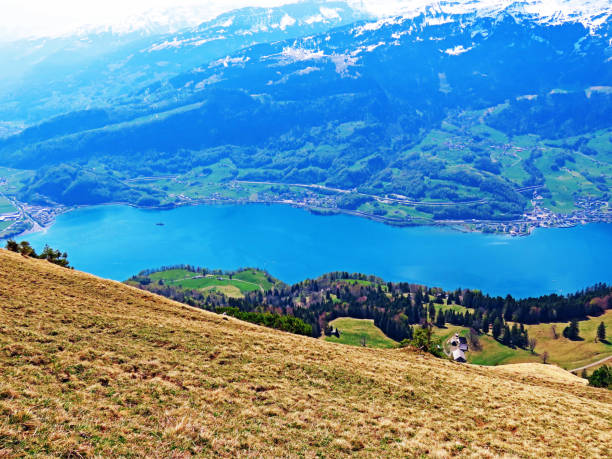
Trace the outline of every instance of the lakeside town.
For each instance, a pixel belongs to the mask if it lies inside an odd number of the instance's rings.
[[[543,197],[534,189],[530,209],[519,219],[506,221],[469,219],[445,220],[435,220],[404,213],[399,217],[342,206],[341,198],[349,196],[365,197],[382,206],[396,206],[403,209],[426,203],[411,201],[401,196],[377,196],[360,193],[355,190],[344,190],[315,185],[293,184],[279,184],[267,182],[244,182],[234,181],[223,185],[221,189],[203,197],[180,194],[169,195],[174,201],[171,205],[163,205],[164,209],[189,205],[234,204],[283,204],[305,209],[319,215],[347,214],[369,219],[396,226],[439,225],[452,227],[461,231],[492,233],[514,236],[525,236],[530,234],[537,228],[563,228],[592,223],[612,223],[612,218],[609,203],[603,200],[584,197],[576,198],[574,211],[566,214],[556,213],[543,206]],[[42,206],[19,202],[0,193],[14,208],[11,212],[0,214],[0,238],[5,239],[21,236],[49,228],[59,215],[84,206]],[[249,187],[255,185],[268,185],[269,188],[253,192]],[[445,206],[465,204],[445,202],[427,204]],[[476,205],[487,201],[480,200],[469,204]],[[112,204],[134,205],[134,204],[117,202]],[[279,189],[276,185],[284,185],[283,189]]]

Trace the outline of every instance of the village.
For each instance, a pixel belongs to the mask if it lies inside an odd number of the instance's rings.
[[[287,184],[268,182],[248,182],[232,181],[224,184],[218,184],[218,189],[207,196],[190,196],[185,193],[168,195],[175,201],[170,207],[186,205],[215,204],[283,204],[306,209],[319,215],[331,215],[341,213],[362,217],[397,226],[429,225],[434,224],[454,227],[462,231],[504,234],[512,236],[525,236],[530,234],[537,228],[570,227],[591,223],[612,222],[612,214],[607,201],[586,196],[578,197],[574,204],[575,210],[566,214],[556,213],[543,206],[544,199],[538,191],[539,187],[534,187],[530,210],[524,213],[521,219],[507,221],[499,220],[478,220],[472,219],[436,220],[413,214],[412,208],[418,203],[400,195],[378,196],[361,193],[356,190],[346,190],[331,188],[319,185]],[[11,202],[17,210],[0,215],[0,223],[11,223],[0,227],[0,237],[4,238],[13,237],[46,228],[52,225],[58,215],[77,207],[58,206],[40,206],[17,202],[13,198]],[[360,206],[346,206],[344,201],[353,199],[369,201],[372,205],[362,211]],[[459,203],[443,202],[435,205],[451,206]],[[486,199],[472,205],[486,204]],[[397,211],[389,212],[391,208],[397,208]],[[257,186],[257,191],[253,191],[253,186]]]

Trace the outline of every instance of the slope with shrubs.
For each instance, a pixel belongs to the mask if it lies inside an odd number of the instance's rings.
[[[116,456],[185,457],[190,455],[327,456],[355,453],[365,456],[554,456],[604,457],[612,438],[612,392],[586,387],[583,380],[565,373],[563,378],[546,376],[539,364],[501,370],[457,364],[405,349],[382,350],[345,346],[267,329],[185,306],[140,290],[0,249],[0,456]]]

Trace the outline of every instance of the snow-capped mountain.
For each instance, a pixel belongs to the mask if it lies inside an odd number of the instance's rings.
[[[518,18],[528,17],[533,21],[540,23],[555,24],[560,24],[564,22],[578,22],[589,27],[596,27],[606,21],[612,12],[612,6],[608,0],[457,0],[453,1],[425,0],[356,0],[350,3],[355,7],[380,18],[398,16],[409,19],[422,15],[428,15],[433,14],[446,17],[449,21],[454,17],[473,15],[480,17],[494,17],[503,12]]]
[[[587,127],[582,125],[588,118],[591,129],[609,122],[607,89],[612,81],[612,47],[610,43],[610,19],[599,24],[597,30],[579,21],[551,22],[512,6],[495,14],[483,15],[481,11],[449,16],[440,7],[412,17],[405,15],[345,25],[311,36],[258,44],[235,52],[219,53],[222,47],[215,47],[217,58],[205,60],[191,71],[157,81],[124,97],[121,106],[116,105],[87,125],[88,130],[130,119],[139,120],[128,129],[116,128],[102,133],[88,132],[85,142],[77,143],[76,157],[86,152],[159,151],[208,148],[232,143],[260,145],[272,142],[284,132],[298,130],[302,132],[326,124],[333,126],[349,122],[367,122],[376,126],[374,149],[383,147],[393,131],[406,143],[420,132],[435,127],[449,112],[482,109],[521,100],[526,104],[568,104],[567,122],[576,132]],[[138,52],[138,59],[161,53],[178,53],[182,50],[198,49],[197,42],[234,27],[242,34],[246,28],[236,16],[224,16],[214,23],[154,44]],[[277,24],[273,33],[282,33],[281,22],[287,11],[279,10],[266,24]],[[70,127],[60,131],[62,135],[82,129],[78,123],[72,123]],[[46,135],[30,137],[37,143],[44,140],[53,129],[45,129]],[[18,142],[29,144],[27,129]],[[69,115],[57,124],[71,124]],[[536,121],[532,120],[532,129],[538,130]]]
[[[0,45],[0,60],[3,64],[0,81],[0,119],[17,123],[35,123],[47,117],[77,109],[114,104],[126,95],[145,85],[171,78],[181,73],[255,44],[319,34],[336,27],[353,23],[368,17],[342,2],[325,2],[311,1],[274,8],[249,8],[233,11],[196,26],[169,33],[159,31],[168,29],[156,26],[158,20],[151,17],[133,29],[113,29],[53,38],[26,40]]]
[[[129,58],[122,61],[106,56],[87,78],[103,82],[76,93],[89,103],[94,90],[112,83],[117,96],[49,120],[0,141],[0,165],[25,169],[33,164],[41,168],[22,194],[25,202],[98,202],[111,202],[127,185],[117,182],[117,176],[149,176],[162,173],[187,174],[196,186],[201,179],[228,182],[236,178],[277,184],[304,183],[359,190],[366,194],[455,199],[486,196],[489,203],[468,209],[417,209],[441,219],[472,218],[521,218],[527,201],[519,190],[536,186],[552,200],[554,188],[544,189],[546,177],[565,169],[582,178],[580,196],[564,190],[566,203],[585,195],[609,199],[609,167],[612,109],[612,18],[563,17],[530,12],[521,4],[512,4],[503,10],[481,9],[450,15],[440,3],[418,13],[345,22],[315,4],[312,10],[292,9],[228,14],[194,29],[145,42],[135,42]],[[142,190],[131,189],[128,199],[137,203]],[[68,181],[73,192],[68,201],[63,191]],[[565,162],[577,162],[571,171]],[[347,202],[353,210],[360,202]]]

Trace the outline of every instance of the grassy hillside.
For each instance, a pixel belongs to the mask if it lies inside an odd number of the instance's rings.
[[[262,270],[251,268],[235,272],[219,274],[205,274],[196,272],[181,268],[156,271],[147,276],[151,281],[156,282],[162,281],[166,285],[189,290],[199,290],[203,292],[216,292],[225,294],[229,297],[238,298],[243,297],[245,292],[260,291],[266,291],[278,284],[271,276]]]
[[[365,343],[366,347],[377,348],[392,348],[397,346],[396,342],[386,336],[379,328],[375,326],[373,320],[356,319],[347,317],[333,320],[329,325],[340,330],[340,337],[328,336],[324,338],[326,341],[357,346],[362,346],[362,339],[365,338]]]
[[[497,341],[489,334],[480,336],[481,350],[476,350],[472,348],[467,355],[469,362],[480,365],[500,365],[533,362],[541,362],[543,353],[548,353],[548,361],[568,370],[574,369],[597,361],[608,356],[612,356],[612,339],[601,342],[596,340],[596,330],[601,321],[605,323],[609,336],[612,332],[612,310],[608,310],[601,317],[593,317],[579,322],[581,340],[573,341],[562,336],[562,331],[569,323],[546,323],[535,325],[525,325],[530,337],[534,338],[538,341],[533,353],[523,349],[506,347]],[[445,341],[453,334],[458,333],[463,336],[467,336],[468,329],[460,326],[447,325],[446,329],[434,328],[434,333]],[[553,326],[557,336],[553,332]]]
[[[251,456],[336,456],[353,453],[363,456],[554,456],[605,457],[611,441],[612,391],[585,387],[582,380],[552,367],[535,364],[506,370],[459,365],[407,350],[363,349],[277,332],[184,306],[131,287],[0,250],[0,456],[115,456],[186,457],[190,455]]]
[[[544,324],[528,326],[529,335],[537,339],[538,343],[535,350],[539,353],[548,352],[551,361],[567,369],[577,368],[599,360],[607,356],[612,356],[612,310],[608,310],[601,317],[593,317],[588,320],[578,322],[581,340],[577,341],[568,340],[562,336],[562,332],[568,323]],[[600,342],[596,340],[596,330],[601,322],[605,322],[608,338],[607,342]],[[554,326],[558,337],[554,338],[553,327]]]

